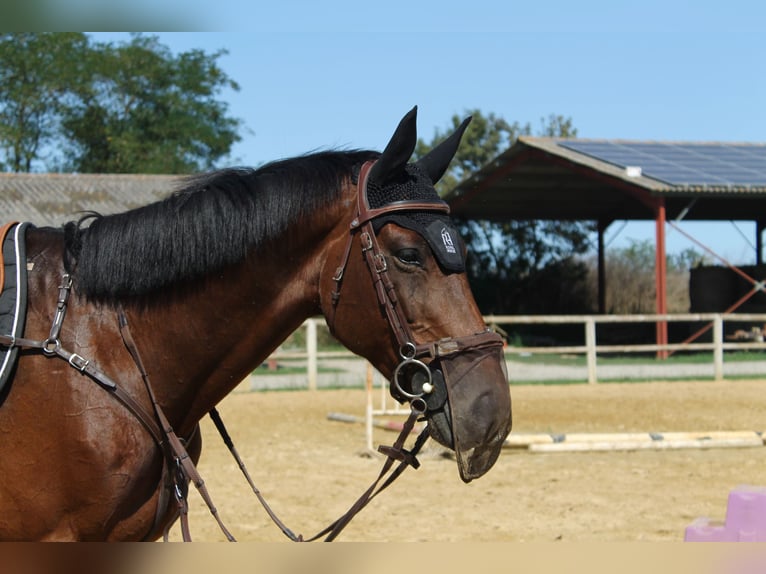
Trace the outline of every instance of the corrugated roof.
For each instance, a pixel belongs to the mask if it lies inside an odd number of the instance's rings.
[[[166,175],[75,174],[1,173],[0,178],[0,220],[5,221],[28,221],[39,226],[59,226],[68,221],[79,218],[81,212],[94,211],[103,214],[117,213],[154,202],[166,196],[175,189],[180,177]]]
[[[754,219],[766,212],[766,144],[751,144],[562,139],[555,138],[521,137],[507,150],[453,189],[446,197],[455,214],[469,218],[501,220],[516,219],[612,220],[629,219],[653,219],[657,199],[663,198],[670,218],[684,211],[688,219],[726,220],[731,219]],[[717,151],[719,160],[712,159]]]

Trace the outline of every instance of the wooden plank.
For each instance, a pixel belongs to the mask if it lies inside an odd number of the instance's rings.
[[[626,443],[652,443],[688,441],[700,441],[746,440],[755,443],[759,441],[763,445],[763,433],[752,431],[699,431],[695,432],[667,432],[659,433],[637,432],[615,433],[576,433],[556,434],[534,433],[511,433],[504,443],[505,448],[526,448],[535,445],[566,444],[582,444],[605,443],[609,444]]]
[[[693,439],[685,439],[654,441],[613,441],[591,442],[570,442],[547,444],[533,444],[528,447],[529,452],[542,453],[587,452],[603,452],[649,450],[669,450],[694,449],[763,447],[763,440],[758,436],[747,438]]]

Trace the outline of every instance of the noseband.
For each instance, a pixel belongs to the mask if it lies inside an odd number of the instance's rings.
[[[416,344],[388,273],[386,258],[379,245],[372,223],[376,218],[393,213],[405,211],[430,212],[449,214],[449,205],[441,200],[406,200],[393,202],[378,208],[370,208],[367,196],[367,187],[370,171],[375,162],[370,160],[361,167],[357,188],[357,213],[350,224],[350,230],[341,261],[334,276],[335,288],[332,293],[332,306],[327,318],[330,329],[334,333],[335,310],[339,301],[343,278],[353,245],[354,237],[358,235],[363,256],[370,274],[379,304],[397,341],[400,361],[394,370],[390,385],[390,391],[393,397],[401,402],[409,401],[413,408],[419,408],[422,412],[442,405],[446,399],[446,391],[435,386],[432,368],[421,359],[434,360],[446,355],[471,349],[502,345],[500,336],[488,330],[468,336],[446,338],[423,344]]]

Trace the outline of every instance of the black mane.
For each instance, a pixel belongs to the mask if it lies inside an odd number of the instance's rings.
[[[336,198],[344,180],[351,177],[355,166],[378,156],[376,152],[362,151],[335,152],[328,151],[270,163],[258,169],[240,168],[225,169],[188,177],[176,191],[164,200],[120,214],[104,216],[90,213],[78,221],[65,224],[65,267],[72,274],[79,292],[92,300],[109,302],[140,297],[168,286],[195,279],[242,260],[251,248],[280,235],[291,224]]]

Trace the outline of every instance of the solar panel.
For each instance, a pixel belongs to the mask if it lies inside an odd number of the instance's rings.
[[[686,143],[602,141],[589,140],[567,140],[559,142],[560,146],[624,168],[630,167],[640,167],[643,175],[675,185],[766,185],[766,145],[719,143],[704,144]]]

